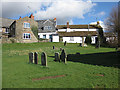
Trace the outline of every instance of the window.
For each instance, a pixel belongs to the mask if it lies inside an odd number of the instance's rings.
[[[43,35],[43,38],[46,39],[46,35]]]
[[[50,26],[45,26],[44,29],[47,30],[51,30],[53,28]]]
[[[9,28],[6,28],[5,33],[9,33]]]
[[[30,23],[25,22],[24,24],[24,28],[30,28]]]
[[[31,34],[29,33],[24,33],[24,37],[23,35],[24,39],[30,39],[31,38]]]
[[[49,39],[53,38],[52,37],[52,35],[49,35]]]
[[[70,37],[70,41],[74,41],[74,37]]]

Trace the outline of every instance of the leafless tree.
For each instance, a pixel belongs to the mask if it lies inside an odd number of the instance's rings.
[[[107,31],[110,31],[111,33],[111,31],[117,34],[118,38],[118,44],[120,47],[120,2],[119,2],[117,7],[114,7],[111,12],[109,16],[105,22],[107,29]]]

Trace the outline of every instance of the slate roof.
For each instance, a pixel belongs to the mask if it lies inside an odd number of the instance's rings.
[[[96,36],[97,34],[97,32],[95,31],[76,31],[72,32],[57,32],[59,36],[63,36],[61,37],[65,36],[67,37],[70,36],[89,36],[87,35]]]
[[[69,25],[69,28],[72,29],[88,29],[89,26],[89,29],[93,29],[102,28],[101,26],[91,25],[87,26],[89,25]],[[57,29],[66,29],[67,27],[67,25],[57,25]]]
[[[2,26],[3,27],[9,27],[15,20],[4,18],[0,18],[0,23]],[[1,21],[2,21],[2,22],[1,23]]]

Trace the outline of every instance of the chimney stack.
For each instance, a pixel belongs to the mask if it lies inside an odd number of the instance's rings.
[[[54,21],[56,21],[56,18],[54,18]]]
[[[29,18],[33,19],[34,21],[34,17],[32,13]]]
[[[21,15],[20,18],[18,19],[21,19]]]
[[[67,28],[69,28],[69,22],[67,20]]]

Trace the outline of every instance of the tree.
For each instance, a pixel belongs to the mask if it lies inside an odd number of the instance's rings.
[[[120,46],[120,1],[118,5],[118,6],[113,8],[108,18],[105,23],[106,23],[107,30],[111,32],[111,31],[117,34],[118,36],[118,46]]]
[[[36,26],[32,26],[32,28],[31,29],[36,38],[38,39],[38,27]]]
[[[91,41],[91,36],[89,34],[87,37],[86,35],[85,43],[90,44],[91,44],[92,40]]]

